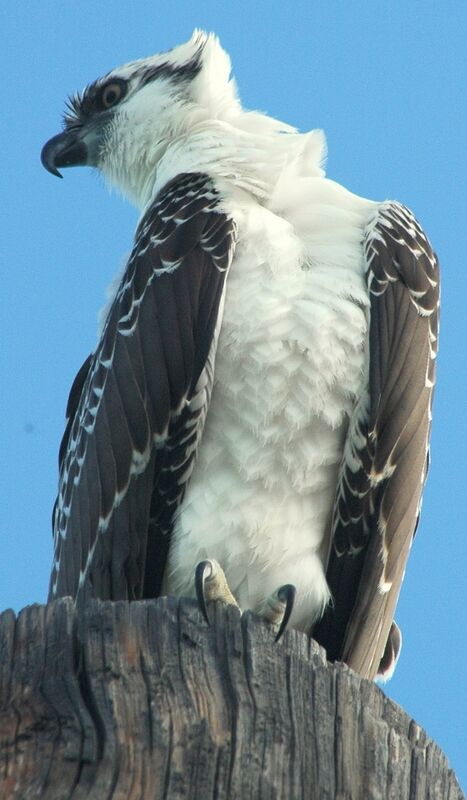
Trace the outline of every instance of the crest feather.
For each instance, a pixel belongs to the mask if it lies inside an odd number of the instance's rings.
[[[239,103],[236,83],[231,77],[231,59],[221,45],[217,36],[213,33],[208,33],[196,28],[189,43],[195,48],[200,50],[201,54],[200,59],[203,67],[193,83],[197,101],[204,107],[209,107],[214,118],[218,117],[220,111],[233,104],[236,110],[240,108]]]

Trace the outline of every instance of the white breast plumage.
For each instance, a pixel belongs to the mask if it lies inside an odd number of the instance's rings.
[[[217,558],[224,567],[229,584],[242,607],[257,608],[264,597],[285,580],[297,586],[298,596],[292,624],[308,628],[329,598],[325,575],[331,517],[338,471],[349,418],[367,378],[365,351],[368,323],[368,294],[365,281],[362,247],[363,227],[373,204],[355,197],[327,179],[309,178],[300,185],[300,196],[280,210],[281,197],[275,197],[276,212],[245,198],[230,213],[239,220],[237,251],[228,277],[223,318],[217,350],[214,387],[197,466],[183,502],[174,533],[168,576],[168,590],[183,594],[192,592],[192,564],[206,557]]]

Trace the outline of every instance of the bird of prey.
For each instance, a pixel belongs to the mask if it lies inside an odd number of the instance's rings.
[[[133,248],[122,274],[116,279],[95,351],[86,359],[72,386],[60,456],[59,490],[53,517],[55,549],[49,599],[70,595],[79,602],[88,597],[134,600],[167,594],[198,595],[204,612],[208,599],[219,598],[262,614],[282,631],[286,623],[313,636],[326,648],[329,660],[342,660],[367,678],[390,675],[400,648],[400,632],[392,620],[418,518],[427,465],[438,321],[438,263],[430,244],[410,210],[395,201],[374,202],[360,197],[324,176],[325,139],[318,129],[305,134],[264,114],[245,110],[239,100],[228,57],[215,35],[195,31],[190,41],[169,51],[116,68],[69,100],[62,131],[43,147],[42,162],[51,173],[76,165],[92,165],[142,209]]]

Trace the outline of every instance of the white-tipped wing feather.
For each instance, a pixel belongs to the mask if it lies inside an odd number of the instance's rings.
[[[360,673],[372,678],[379,672],[389,673],[398,653],[400,635],[391,624],[420,510],[421,495],[426,475],[438,329],[439,277],[437,260],[426,237],[410,211],[400,204],[387,202],[380,205],[376,216],[365,232],[364,247],[371,304],[369,346],[369,394],[361,399],[350,423],[338,488],[333,522],[333,545],[327,576],[334,601],[313,634],[326,646],[330,658],[343,660]]]
[[[179,176],[164,188],[144,216],[137,230],[134,248],[107,317],[99,345],[80,370],[72,388],[67,411],[68,423],[61,447],[59,493],[54,513],[55,555],[49,597],[90,595],[102,598],[131,599],[159,593],[165,564],[173,515],[185,489],[204,422],[212,381],[216,326],[227,270],[232,257],[236,226],[219,208],[219,197],[207,175],[193,173]]]

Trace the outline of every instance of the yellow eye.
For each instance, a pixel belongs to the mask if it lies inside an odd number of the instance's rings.
[[[121,99],[124,93],[124,88],[122,83],[114,81],[103,87],[100,98],[102,106],[105,109],[112,107]]]

